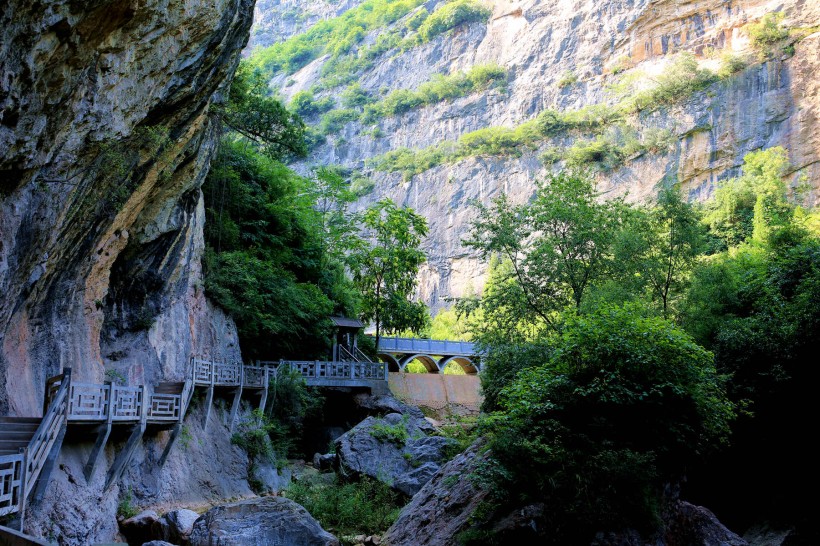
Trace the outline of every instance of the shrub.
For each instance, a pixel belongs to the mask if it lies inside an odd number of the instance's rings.
[[[119,500],[117,508],[117,515],[125,520],[135,516],[139,513],[139,509],[134,504],[133,493],[130,484],[124,494],[122,494]]]
[[[240,447],[248,454],[249,458],[253,460],[258,458],[269,460],[273,458],[274,452],[270,439],[269,434],[275,426],[262,411],[257,409],[241,421],[237,427],[237,431],[231,436],[231,443]]]
[[[463,24],[475,22],[487,22],[492,14],[491,10],[474,0],[455,0],[455,1],[443,4],[431,14],[420,26],[418,30],[419,34],[424,41],[428,41],[436,36]]]
[[[426,8],[420,8],[417,12],[410,16],[405,24],[405,26],[408,30],[415,31],[422,25],[429,15],[429,13]]]
[[[359,114],[356,110],[350,109],[338,109],[327,112],[322,118],[320,124],[320,132],[325,135],[339,131],[349,122],[357,120],[359,118]]]
[[[408,438],[407,426],[408,420],[408,416],[402,416],[402,418],[398,423],[391,425],[380,419],[375,423],[371,429],[370,434],[377,440],[384,443],[392,443],[403,447]]]
[[[706,88],[717,80],[717,75],[709,70],[699,68],[698,63],[693,54],[687,52],[678,54],[672,62],[657,79],[655,85],[645,90],[637,92],[631,100],[631,108],[636,111],[649,110],[654,110],[661,106],[669,106],[680,102],[688,98],[694,93]]]
[[[375,101],[375,99],[358,83],[351,84],[342,94],[342,103],[345,108],[351,108],[362,107]]]
[[[751,23],[747,26],[752,45],[760,51],[770,55],[772,46],[788,38],[789,34],[788,29],[784,28],[782,24],[784,16],[783,12],[767,13],[759,22]]]
[[[317,101],[311,91],[299,91],[293,95],[288,107],[293,112],[303,117],[308,117],[324,113],[332,109],[335,105],[332,97],[325,97]]]
[[[561,76],[557,83],[558,87],[563,88],[571,86],[577,83],[578,79],[577,75],[571,70],[566,70]]]
[[[365,477],[356,482],[344,483],[337,477],[331,484],[318,478],[293,481],[283,494],[306,508],[310,514],[319,521],[323,528],[341,537],[348,537],[358,535],[381,535],[396,519],[404,502],[404,497],[381,482]]]
[[[747,62],[742,57],[729,53],[725,53],[721,59],[721,65],[718,71],[718,76],[722,79],[726,79],[744,70],[747,66]]]
[[[270,76],[281,70],[290,75],[324,53],[328,53],[336,57],[344,57],[360,42],[369,31],[391,24],[423,3],[423,0],[367,0],[358,6],[337,17],[319,22],[303,33],[284,41],[256,51],[251,55],[250,60],[254,67],[264,70]]]
[[[725,395],[722,379],[715,372],[712,355],[697,344],[685,333],[664,319],[646,316],[638,307],[605,307],[590,315],[569,317],[550,358],[541,365],[523,371],[500,393],[501,412],[495,413],[485,424],[491,442],[490,449],[498,471],[487,476],[512,498],[544,502],[548,528],[555,529],[554,544],[588,542],[595,530],[628,527],[650,530],[656,525],[663,483],[680,478],[689,463],[725,440],[734,408]]]

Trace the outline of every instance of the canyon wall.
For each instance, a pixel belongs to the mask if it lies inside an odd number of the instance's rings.
[[[226,88],[248,38],[254,0],[119,0],[27,2],[13,0],[0,9],[0,415],[39,416],[45,380],[70,366],[75,381],[98,382],[113,380],[151,387],[161,380],[183,380],[194,354],[229,360],[241,359],[233,321],[208,303],[204,295],[200,259],[203,252],[204,206],[200,189],[218,141],[218,130],[209,106]],[[199,436],[187,450],[179,447],[162,471],[154,465],[166,439],[165,433],[148,432],[123,482],[133,486],[136,504],[250,495],[244,473],[247,457],[230,443],[228,430],[213,418],[207,431],[194,427]],[[80,471],[91,447],[86,438],[68,437],[42,507],[30,511],[26,530],[70,545],[113,540],[118,487],[102,492],[105,463],[87,486]],[[105,456],[110,464],[123,439],[112,436]],[[189,462],[201,458],[199,469]]]
[[[415,89],[434,74],[451,74],[483,63],[497,63],[509,72],[506,86],[418,108],[368,124],[352,120],[296,167],[307,173],[313,165],[338,164],[373,179],[374,191],[360,200],[359,207],[386,196],[421,211],[432,227],[426,246],[430,260],[421,276],[421,296],[435,308],[446,305],[445,298],[462,296],[468,289],[480,290],[487,269],[461,243],[473,214],[471,200],[486,202],[505,191],[518,203],[532,196],[534,180],[563,164],[545,165],[540,156],[552,146],[567,147],[585,135],[561,134],[515,156],[476,156],[437,166],[411,177],[375,170],[368,160],[401,147],[416,149],[456,139],[468,132],[491,126],[514,127],[548,109],[575,111],[591,105],[617,103],[613,86],[630,76],[649,86],[682,51],[694,53],[700,66],[718,71],[722,54],[729,52],[749,59],[745,69],[667,108],[636,114],[628,121],[639,133],[649,128],[671,132],[671,143],[663,152],[644,152],[618,166],[596,173],[605,196],[628,193],[630,200],[651,200],[659,186],[679,182],[692,199],[706,199],[719,181],[738,174],[746,152],[781,145],[789,151],[792,181],[810,184],[809,203],[817,204],[820,185],[820,100],[817,75],[820,65],[820,3],[810,0],[563,0],[485,1],[494,10],[488,23],[465,24],[414,47],[390,50],[373,61],[373,66],[355,80],[367,91],[380,98],[397,89]],[[761,62],[750,44],[748,25],[775,11],[784,12],[783,26],[804,32],[791,53],[778,53]],[[274,76],[270,85],[286,99],[321,82],[322,67],[330,58],[324,55],[294,74]],[[316,97],[331,96],[340,104],[343,86],[317,91]],[[360,47],[369,45],[388,28],[371,32]],[[423,6],[432,12],[440,2],[432,1]],[[404,18],[390,28],[402,28]],[[319,117],[307,121],[318,126]]]

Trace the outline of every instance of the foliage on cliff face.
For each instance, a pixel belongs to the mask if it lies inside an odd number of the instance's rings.
[[[244,355],[249,358],[316,357],[324,354],[330,326],[327,317],[334,313],[353,313],[357,300],[337,256],[327,246],[330,199],[339,197],[323,191],[332,173],[320,171],[315,182],[299,176],[280,162],[281,158],[304,152],[303,125],[275,99],[265,96],[259,89],[259,77],[241,67],[221,119],[234,131],[225,136],[203,188],[206,205],[206,228],[205,285],[209,297],[228,312],[236,322]]]

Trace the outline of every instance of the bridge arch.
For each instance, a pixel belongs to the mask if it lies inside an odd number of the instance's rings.
[[[378,356],[380,359],[388,365],[388,372],[399,372],[404,370],[400,363],[398,359],[393,355],[386,353],[379,353]]]
[[[420,353],[415,354],[411,354],[405,357],[400,360],[400,370],[404,373],[407,364],[417,359],[426,369],[428,373],[439,373],[440,369],[437,360],[431,355]]]
[[[450,363],[454,363],[460,366],[463,371],[467,374],[477,374],[480,370],[480,364],[465,356],[452,356],[443,358],[439,363],[440,370],[443,373],[445,369]]]

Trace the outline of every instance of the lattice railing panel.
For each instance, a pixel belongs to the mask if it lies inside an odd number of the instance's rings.
[[[127,387],[112,385],[113,397],[112,420],[117,421],[135,421],[140,419],[142,413],[143,397],[142,389],[138,387]]]
[[[148,417],[149,420],[158,421],[174,421],[179,420],[181,408],[181,396],[172,394],[155,394],[151,396]]]
[[[247,387],[264,387],[266,376],[265,369],[261,367],[256,367],[246,366],[244,369],[244,378],[243,385]]]
[[[293,371],[294,370],[304,377],[316,377],[316,361],[291,361],[287,363]]]
[[[213,366],[212,362],[199,359],[194,359],[193,364],[193,372],[194,382],[197,384],[203,384],[207,385],[211,383],[211,377]]]
[[[369,379],[385,379],[385,363],[378,363],[366,362],[356,364],[354,370],[354,378]]]
[[[69,420],[107,420],[108,405],[110,401],[110,390],[107,385],[73,383],[70,386],[69,409]]]
[[[241,382],[241,364],[232,364],[214,363],[213,367],[214,373],[214,384],[226,386],[239,385]]]
[[[22,483],[24,464],[24,457],[21,453],[20,455],[6,455],[0,456],[0,516],[12,513],[19,511],[22,491]]]

